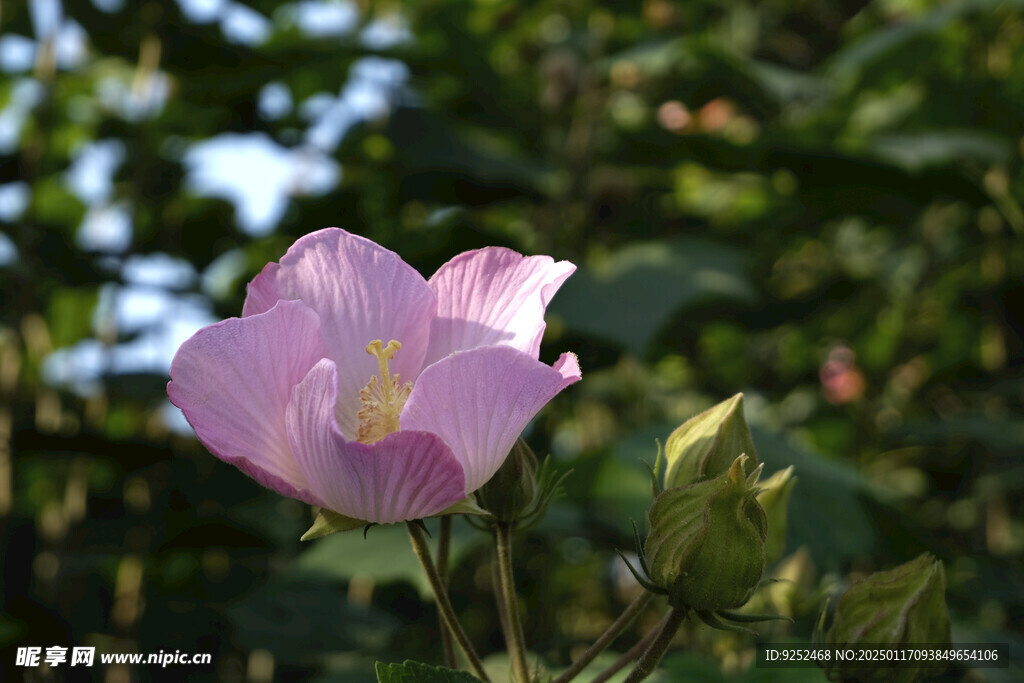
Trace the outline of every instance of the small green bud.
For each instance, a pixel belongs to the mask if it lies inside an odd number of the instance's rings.
[[[781,556],[785,548],[787,519],[787,509],[789,498],[796,480],[793,476],[793,466],[777,472],[759,484],[760,491],[757,495],[757,499],[766,513],[768,524],[768,534],[765,544],[765,555],[766,565],[771,565]]]
[[[925,552],[913,560],[888,571],[877,572],[850,587],[838,602],[825,638],[826,644],[840,647],[859,644],[881,645],[948,644],[951,640],[950,621],[945,599],[945,577],[943,563]],[[840,666],[834,661],[825,671],[832,680],[869,682],[874,681],[897,681],[901,683],[911,683],[924,677],[938,675],[946,667],[927,667],[866,669],[853,667],[850,663]]]
[[[650,532],[645,544],[644,554],[650,578],[655,585],[668,591],[670,605],[701,611],[711,611],[735,608],[746,603],[758,585],[764,569],[764,545],[767,533],[767,522],[764,511],[756,499],[756,484],[761,468],[756,468],[749,476],[745,471],[750,458],[741,454],[725,472],[713,478],[664,491],[655,500],[649,512]]]
[[[522,438],[518,438],[502,465],[490,480],[477,491],[481,506],[489,512],[499,521],[513,523],[532,511],[538,495],[537,475],[538,471],[538,461],[531,448]]]
[[[665,488],[669,489],[712,478],[726,472],[741,453],[748,456],[745,472],[749,475],[758,464],[757,455],[743,412],[743,394],[737,394],[731,398],[688,420],[670,435],[665,445],[666,469]]]

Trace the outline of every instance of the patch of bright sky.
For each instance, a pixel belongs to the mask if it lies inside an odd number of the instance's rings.
[[[101,139],[77,151],[66,174],[67,187],[89,207],[76,235],[78,246],[89,252],[98,252],[120,272],[123,283],[103,286],[93,321],[95,329],[134,334],[132,341],[110,345],[91,339],[51,354],[44,363],[44,379],[87,393],[100,390],[104,375],[141,372],[166,374],[178,346],[200,328],[216,322],[208,298],[179,293],[193,286],[197,275],[189,262],[165,254],[119,257],[133,242],[131,208],[127,202],[114,202],[112,178],[126,157],[123,142]],[[320,93],[300,104],[300,115],[309,123],[305,146],[286,148],[263,133],[228,133],[187,146],[179,157],[186,169],[186,185],[197,194],[220,197],[234,203],[239,226],[253,236],[271,232],[282,218],[291,195],[321,195],[336,187],[342,170],[330,155],[352,125],[386,114],[408,80],[408,67],[397,61],[367,56],[351,65],[348,81],[338,95]],[[375,19],[359,31],[360,11],[352,0],[299,0],[274,13],[275,23],[292,24],[309,37],[326,38],[357,34],[361,44],[371,49],[387,49],[411,39],[409,29],[397,15]],[[186,20],[201,24],[218,23],[227,41],[252,47],[265,43],[275,27],[266,16],[235,0],[176,0]],[[157,71],[141,89],[127,77],[108,76],[97,83],[95,96],[101,106],[133,122],[160,113],[168,100],[171,84],[167,75]],[[54,38],[60,68],[75,67],[86,58],[87,37],[80,25],[64,18],[61,0],[30,0],[31,21],[36,39]],[[41,85],[28,77],[14,83],[7,107],[0,111],[0,153],[15,149],[24,123],[43,95]],[[199,277],[202,291],[211,298],[229,297],[249,268],[245,252],[233,249],[214,260]],[[39,44],[24,36],[0,35],[0,69],[9,73],[30,71],[34,64]],[[260,91],[259,115],[271,120],[287,117],[296,106],[286,84],[272,81]],[[23,211],[29,199],[28,189],[14,182],[0,187],[0,219]],[[16,246],[0,233],[0,263],[17,258]],[[100,11],[113,12],[124,8],[125,0],[91,0]],[[167,423],[191,431],[177,409],[167,403]]]
[[[318,92],[304,100],[300,105],[299,109],[299,113],[302,118],[308,122],[312,121],[321,117],[328,111],[336,99],[336,96],[327,92]]]
[[[9,265],[17,261],[18,256],[18,251],[16,246],[12,240],[4,233],[0,233],[0,267]]]
[[[76,21],[65,21],[55,37],[56,61],[59,69],[73,69],[85,61],[87,54],[87,33]],[[0,35],[0,70],[9,73],[23,73],[31,70],[34,66],[38,49],[38,43],[29,38],[15,34]]]
[[[56,37],[55,44],[56,48],[57,66],[62,69],[72,69],[83,63],[87,56],[88,35],[78,22],[69,21],[63,23]]]
[[[324,0],[302,0],[282,9],[282,14],[308,36],[315,38],[342,36],[352,33],[358,26],[360,13],[355,3],[346,1],[340,2],[331,2]]]
[[[244,4],[227,0],[176,0],[183,15],[188,21],[198,24],[207,24],[219,21],[222,34],[229,42],[254,47],[262,44],[271,36],[272,24],[268,18]]]
[[[12,222],[20,218],[28,206],[31,197],[30,188],[26,182],[13,182],[0,185],[0,220],[7,222]]]
[[[190,287],[197,277],[194,267],[186,260],[157,252],[157,253],[133,255],[127,257],[121,269],[123,279],[127,283],[146,286],[181,290]]]
[[[123,74],[104,77],[96,85],[97,97],[103,107],[117,114],[127,121],[136,122],[155,116],[162,111],[169,97],[171,86],[169,77],[163,71],[155,71],[140,83],[134,82],[134,75]]]
[[[163,422],[170,430],[176,434],[184,436],[189,435],[195,437],[195,432],[180,409],[175,406],[168,399],[159,410],[159,414]]]
[[[68,387],[84,396],[100,392],[104,375],[144,373],[166,376],[174,355],[181,344],[201,328],[217,322],[206,299],[196,296],[171,296],[145,301],[140,295],[146,288],[132,287],[132,298],[125,304],[103,304],[104,296],[115,301],[125,297],[126,288],[110,285],[101,290],[101,302],[94,317],[94,325],[100,330],[119,323],[131,323],[138,313],[132,308],[140,305],[151,306],[155,304],[159,309],[159,319],[128,342],[109,345],[94,339],[85,340],[67,348],[57,350],[45,358],[41,375],[48,384]],[[127,315],[128,319],[121,321],[103,317],[111,315]],[[122,332],[130,328],[121,326]],[[130,329],[142,329],[133,325]]]
[[[36,58],[36,43],[32,39],[16,34],[7,34],[0,36],[0,69],[6,73],[22,73],[32,69]]]
[[[92,4],[100,11],[108,13],[113,13],[123,9],[126,0],[92,0]]]
[[[131,244],[133,233],[132,220],[128,203],[121,202],[114,204],[90,207],[78,229],[76,239],[78,246],[84,250],[92,252],[123,253]]]
[[[63,12],[60,0],[29,0],[29,13],[34,32],[37,39],[44,40],[56,34],[62,21]]]
[[[390,111],[393,101],[403,88],[409,76],[408,67],[401,61],[372,56],[361,58],[352,64],[349,74],[349,78],[338,97],[331,102],[320,92],[302,104],[301,114],[313,120],[306,134],[307,143],[327,152],[333,152],[347,132],[358,123],[384,116]]]
[[[90,206],[109,201],[113,193],[113,176],[124,161],[126,153],[124,143],[118,139],[108,139],[92,142],[82,146],[76,153],[70,167],[65,175],[65,181],[69,189],[85,204]]]
[[[278,120],[288,115],[293,110],[293,100],[291,92],[287,85],[278,81],[274,81],[265,85],[259,92],[257,108],[261,116],[267,120]]]
[[[12,152],[17,147],[22,128],[31,111],[42,101],[44,94],[44,88],[39,82],[31,78],[20,78],[13,85],[7,106],[0,113],[0,154],[6,154]]]
[[[178,311],[182,297],[163,288],[143,285],[123,286],[113,283],[107,283],[100,287],[97,304],[93,314],[93,327],[98,332],[114,331],[120,334],[133,334],[144,331],[155,326]]]
[[[252,47],[263,44],[269,38],[272,27],[271,21],[258,12],[244,5],[237,3],[232,3],[222,11],[221,20],[221,30],[227,40],[234,43]]]
[[[210,23],[218,20],[222,15],[228,4],[228,0],[176,0],[179,8],[186,19],[192,22],[200,24]]]
[[[30,0],[29,5],[30,20],[37,40],[41,42],[53,39],[55,48],[58,67],[66,69],[76,67],[84,61],[86,54],[87,36],[83,28],[74,21],[64,21],[61,0]]]
[[[377,50],[387,50],[409,42],[412,38],[412,33],[403,17],[397,14],[390,14],[373,20],[363,29],[360,35],[360,39],[363,45],[370,49]]]
[[[333,159],[312,149],[289,149],[280,145],[263,133],[226,133],[192,145],[182,159],[187,170],[186,185],[196,194],[223,198],[235,204],[236,218],[241,228],[249,234],[258,236],[270,233],[281,219],[287,207],[288,197],[292,195],[322,195],[334,188],[340,179],[341,169]]]
[[[225,300],[234,292],[238,282],[248,270],[248,260],[244,252],[240,249],[233,249],[219,256],[210,263],[201,275],[202,291],[215,300]]]

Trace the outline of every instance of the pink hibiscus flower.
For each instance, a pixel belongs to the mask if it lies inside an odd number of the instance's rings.
[[[576,266],[544,256],[525,257],[505,248],[486,248],[461,254],[443,265],[428,282],[396,254],[364,238],[331,227],[299,238],[279,263],[269,263],[249,285],[241,318],[232,318],[202,329],[180,347],[171,365],[168,395],[183,412],[204,445],[214,454],[279,493],[366,522],[393,523],[437,514],[481,487],[497,471],[522,429],[550,399],[581,376],[576,356],[565,352],[552,367],[538,361],[546,305]]]

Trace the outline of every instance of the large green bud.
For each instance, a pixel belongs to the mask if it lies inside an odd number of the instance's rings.
[[[666,472],[665,489],[683,486],[718,476],[726,472],[740,454],[747,454],[745,472],[749,475],[758,465],[757,455],[749,429],[745,421],[743,410],[743,394],[737,394],[731,398],[686,421],[671,434],[665,444]]]
[[[654,585],[668,592],[671,606],[711,612],[739,607],[747,602],[760,582],[765,564],[764,546],[767,534],[766,514],[756,499],[760,466],[747,475],[748,455],[738,455],[724,473],[712,478],[666,490],[658,495],[649,512],[650,532],[645,543],[644,554],[650,579]]]
[[[945,599],[945,576],[942,562],[926,553],[889,571],[877,572],[850,587],[837,603],[831,624],[824,636],[825,644],[840,647],[859,645],[942,645],[951,642],[950,621]],[[908,683],[941,673],[945,667],[940,661],[938,669],[932,661],[929,667],[887,668],[856,668],[856,662],[842,664],[834,661],[825,670],[831,680],[867,682],[892,681]]]

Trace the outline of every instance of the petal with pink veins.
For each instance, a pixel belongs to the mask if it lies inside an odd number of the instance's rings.
[[[295,387],[287,409],[288,436],[301,469],[325,507],[352,518],[379,523],[399,522],[433,515],[465,497],[465,480],[462,467],[439,436],[419,431],[398,431],[371,445],[345,439],[334,420],[333,407],[338,388],[338,379],[334,362],[324,359],[311,369],[305,379]]]
[[[309,491],[309,486],[291,451],[285,426],[285,411],[293,388],[327,352],[320,331],[320,319],[314,311],[300,301],[281,301],[268,311],[245,318],[231,318],[200,330],[181,346],[172,362],[167,390],[171,402],[181,409],[203,444],[217,457],[237,467],[264,485],[283,494],[318,506],[323,502]]]
[[[344,434],[354,438],[358,428],[359,392],[378,371],[377,361],[364,350],[374,339],[399,341],[403,346],[391,362],[390,369],[405,381],[414,381],[423,364],[430,324],[436,309],[435,297],[423,277],[396,254],[367,239],[336,228],[329,228],[306,235],[295,242],[278,264],[269,264],[250,284],[242,316],[259,313],[278,299],[300,299],[320,315],[329,357],[337,366],[340,394],[335,410],[338,422]]]
[[[441,267],[428,282],[438,301],[437,316],[433,319],[426,365],[431,364],[453,352],[489,345],[502,344],[516,348],[536,358],[545,327],[544,316],[546,307],[561,285],[576,269],[569,261],[556,262],[549,256],[523,256],[510,249],[491,247],[460,254]]]
[[[467,495],[482,486],[501,465],[517,437],[542,407],[564,388],[580,379],[580,371],[575,354],[565,353],[552,368],[513,347],[499,345],[479,348],[450,355],[425,369],[414,386],[400,419],[402,429],[428,431],[440,436],[451,449],[465,471]]]

